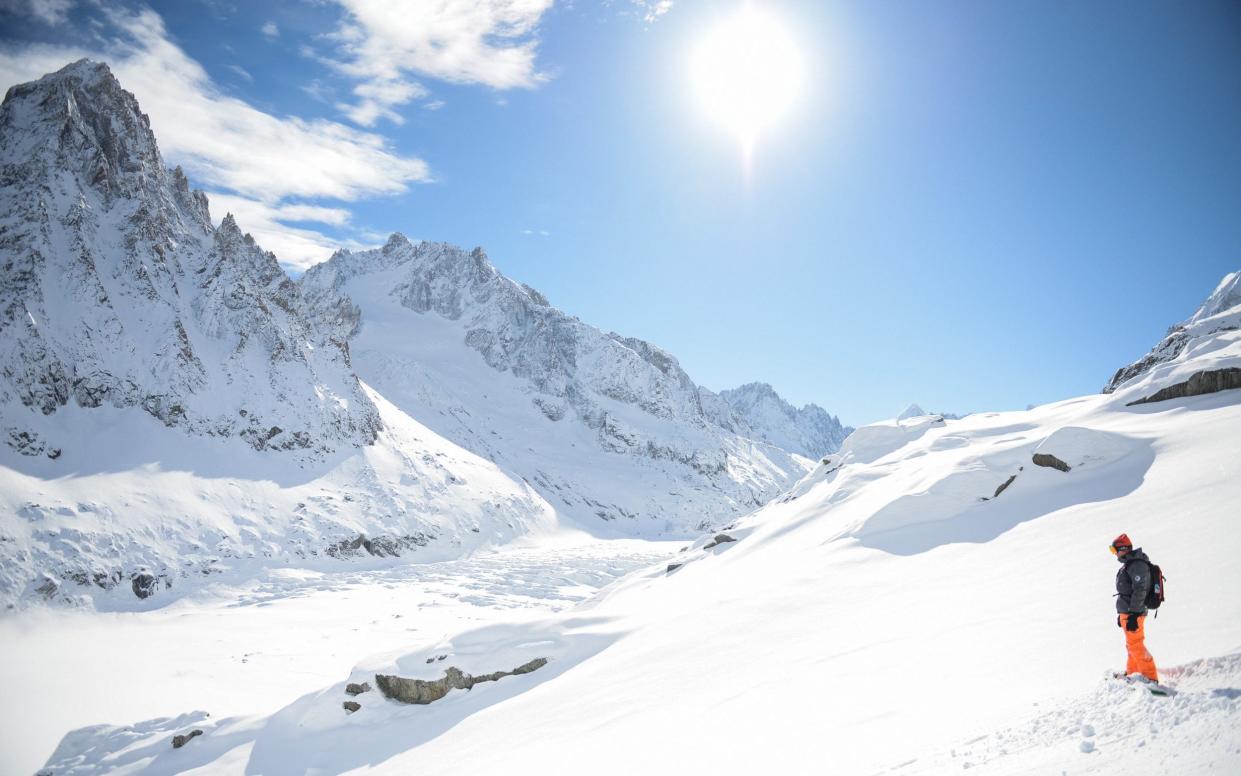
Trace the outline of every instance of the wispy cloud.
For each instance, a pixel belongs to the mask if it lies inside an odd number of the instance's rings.
[[[229,196],[240,221],[243,217],[239,200],[250,201],[249,215],[268,219],[264,223],[241,226],[268,237],[283,262],[297,267],[322,259],[328,238],[312,230],[287,228],[284,239],[276,237],[283,221],[307,212],[286,209],[305,199],[354,200],[403,192],[411,183],[429,179],[428,167],[421,159],[403,155],[391,148],[382,136],[335,122],[269,114],[219,90],[202,67],[169,39],[160,16],[147,9],[134,12],[105,9],[106,33],[94,50],[47,44],[17,44],[0,49],[0,88],[34,79],[84,55],[108,62],[124,87],[133,92],[149,117],[166,160],[183,165],[197,183],[214,192],[215,202]],[[213,215],[220,216],[219,206],[213,206]],[[324,223],[323,211],[314,220]]]
[[[278,26],[274,22],[268,21],[259,28],[264,37],[270,41],[274,41],[280,37],[280,31]]]
[[[643,15],[644,22],[652,23],[671,10],[673,6],[673,0],[632,0],[633,3]]]
[[[46,24],[54,26],[61,24],[67,20],[69,12],[73,5],[73,0],[0,0],[0,10],[11,14],[31,16]]]
[[[422,77],[460,84],[478,84],[500,90],[533,87],[547,78],[536,69],[537,26],[554,0],[444,0],[434,3],[402,3],[389,0],[337,0],[347,14],[340,27],[326,39],[336,48],[330,56],[318,57],[341,73],[362,82],[353,90],[357,101],[339,106],[355,123],[370,127],[381,118],[400,122],[396,108],[428,94],[417,78]]]
[[[241,66],[233,64],[227,66],[227,69],[233,72],[247,82],[253,82],[254,78],[250,73]]]

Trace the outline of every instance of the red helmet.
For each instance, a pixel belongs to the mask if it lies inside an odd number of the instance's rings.
[[[1113,554],[1117,554],[1120,550],[1128,551],[1132,549],[1133,544],[1129,537],[1124,532],[1114,539],[1110,546]]]

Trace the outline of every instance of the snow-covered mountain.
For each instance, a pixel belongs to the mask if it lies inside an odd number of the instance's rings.
[[[808,404],[799,409],[789,405],[769,384],[754,382],[732,389],[721,391],[719,395],[745,423],[745,431],[751,436],[815,460],[836,451],[854,428],[842,425],[838,418],[831,415],[818,405]]]
[[[193,767],[214,773],[547,773],[550,761],[558,771],[615,774],[679,772],[734,773],[908,773],[1241,773],[1241,598],[1222,594],[1235,561],[1236,507],[1241,501],[1241,389],[1133,404],[1175,386],[1184,374],[1211,371],[1237,346],[1237,330],[1219,330],[1194,340],[1168,372],[1157,368],[1108,395],[1083,396],[1018,412],[976,413],[956,422],[925,415],[860,428],[789,495],[741,519],[724,533],[705,534],[662,563],[619,580],[576,608],[542,619],[429,637],[402,649],[361,659],[352,672],[269,715],[220,719],[199,711],[133,725],[87,728],[68,735],[47,763],[51,771],[165,773]],[[1125,639],[1112,604],[1117,563],[1106,546],[1121,531],[1135,539],[1167,575],[1169,591],[1158,619],[1146,619],[1146,643],[1175,696],[1161,698],[1111,675],[1125,665]],[[167,742],[192,730],[203,733],[179,752]]]
[[[489,463],[441,439],[370,391],[352,371],[346,339],[313,328],[298,286],[229,216],[214,229],[205,196],[190,189],[183,173],[165,167],[145,115],[103,64],[80,61],[42,79],[10,89],[0,110],[0,429],[0,603],[44,598],[125,606],[191,580],[261,565],[314,564],[317,559],[357,555],[369,560],[415,551],[425,558],[443,558],[554,526],[555,514],[542,498]]]
[[[308,271],[298,282],[322,329],[349,340],[357,373],[389,400],[448,439],[491,460],[533,486],[562,513],[587,524],[638,535],[675,534],[719,524],[770,499],[805,474],[811,463],[779,446],[747,438],[749,427],[721,397],[695,384],[670,354],[647,342],[599,330],[551,306],[539,292],[499,274],[480,248],[469,251],[441,243],[413,242],[395,233],[381,249],[340,253]]]
[[[293,452],[320,457],[334,450],[372,444],[379,429],[379,416],[351,370],[344,340],[314,336],[303,313],[298,291],[271,254],[263,251],[228,216],[217,230],[211,224],[206,196],[190,189],[182,171],[166,169],[145,115],[104,65],[83,60],[33,83],[12,87],[0,109],[0,250],[0,398],[7,446],[29,455],[58,456],[77,442],[72,434],[58,434],[48,419],[71,403],[80,407],[138,407],[165,425],[196,436],[238,437],[255,449]]]
[[[1178,370],[1177,365],[1192,361],[1194,368],[1203,367],[1199,371],[1213,372],[1241,366],[1237,344],[1241,339],[1241,334],[1227,334],[1241,329],[1241,270],[1224,277],[1215,290],[1190,318],[1170,328],[1164,339],[1142,358],[1118,370],[1104,388],[1103,393],[1112,393],[1124,386],[1131,385],[1154,372],[1162,374]],[[1241,375],[1222,374],[1215,379],[1231,380],[1234,387],[1241,386]],[[1199,358],[1207,352],[1214,352],[1213,358],[1208,359]],[[1188,381],[1193,373],[1185,373],[1180,376]]]

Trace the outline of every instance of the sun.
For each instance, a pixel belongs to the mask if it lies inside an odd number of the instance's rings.
[[[692,53],[691,72],[696,96],[709,117],[738,138],[748,161],[762,131],[776,123],[795,103],[801,86],[803,66],[796,42],[779,20],[769,13],[748,3],[732,16],[722,21],[703,38]]]

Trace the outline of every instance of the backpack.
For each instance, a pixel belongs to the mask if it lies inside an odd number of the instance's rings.
[[[1147,560],[1150,576],[1150,584],[1148,587],[1145,599],[1145,608],[1153,610],[1157,610],[1165,600],[1165,579],[1160,567],[1151,561]]]

